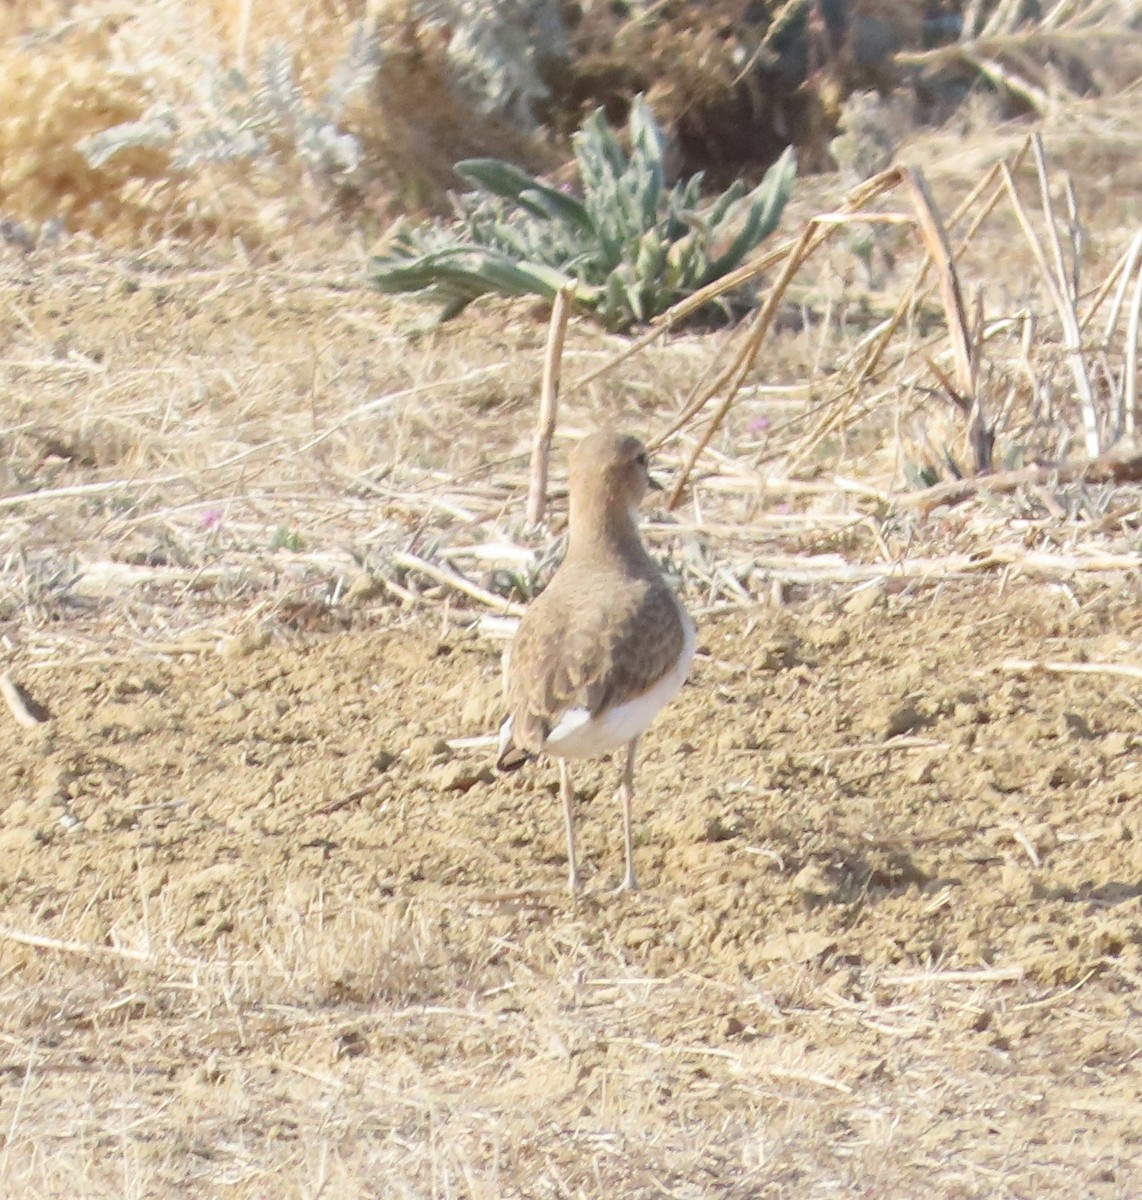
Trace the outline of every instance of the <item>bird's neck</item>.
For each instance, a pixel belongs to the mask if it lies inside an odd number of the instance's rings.
[[[633,509],[604,497],[589,495],[585,497],[572,497],[569,518],[569,537],[567,557],[575,560],[618,561],[635,568],[654,567],[647,554],[638,531],[636,514]]]

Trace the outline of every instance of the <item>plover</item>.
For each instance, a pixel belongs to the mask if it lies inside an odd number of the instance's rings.
[[[626,869],[621,888],[636,888],[631,827],[635,758],[639,738],[662,708],[678,693],[689,673],[695,647],[696,628],[644,547],[637,528],[637,507],[649,487],[659,487],[649,477],[646,447],[634,436],[599,431],[580,440],[571,453],[568,552],[552,580],[524,616],[504,661],[504,691],[509,714],[501,729],[498,768],[511,771],[541,752],[558,759],[571,891],[580,889],[573,824],[573,797],[567,760],[601,757],[627,748],[619,792],[624,822]]]

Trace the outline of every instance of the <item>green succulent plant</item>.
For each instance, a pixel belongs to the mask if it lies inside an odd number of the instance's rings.
[[[456,220],[448,225],[397,226],[385,251],[371,259],[370,278],[375,287],[389,293],[420,293],[443,302],[443,320],[484,294],[554,296],[562,287],[571,287],[576,303],[593,312],[610,330],[645,321],[734,269],[775,229],[794,182],[796,160],[788,149],[751,192],[739,181],[712,201],[702,202],[700,173],[669,188],[665,182],[663,134],[642,97],[635,98],[630,114],[630,154],[625,152],[598,109],[572,139],[582,198],[546,183],[501,159],[472,159],[457,164],[457,172],[477,189],[454,197]]]

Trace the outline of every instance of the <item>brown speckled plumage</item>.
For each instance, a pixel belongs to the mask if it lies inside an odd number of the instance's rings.
[[[593,715],[645,693],[677,663],[686,638],[680,606],[661,576],[632,578],[616,570],[592,572],[589,587],[583,587],[575,572],[561,572],[528,611],[512,647],[506,692],[507,704],[513,717],[512,744],[530,754],[539,753],[548,734],[568,709],[584,707]]]

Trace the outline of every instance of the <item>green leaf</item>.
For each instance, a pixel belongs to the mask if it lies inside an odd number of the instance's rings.
[[[563,287],[575,284],[575,280],[562,272],[535,262],[515,262],[505,256],[487,256],[479,268],[482,276],[491,280],[495,285],[493,290],[505,295],[520,295],[533,294],[552,298]]]
[[[666,262],[667,254],[667,247],[655,229],[651,228],[639,241],[634,264],[635,275],[640,279],[651,279],[660,275]]]
[[[523,194],[522,200],[529,201],[546,217],[566,222],[582,233],[591,234],[594,228],[590,215],[584,205],[573,197],[544,185],[540,185]]]
[[[695,223],[711,231],[716,231],[731,207],[746,194],[746,186],[740,179],[734,181],[710,207],[707,211],[698,216]]]
[[[503,253],[466,246],[456,246],[422,256],[411,261],[395,262],[377,257],[371,264],[370,277],[374,286],[386,293],[429,291],[448,296],[458,295],[472,298],[491,293],[509,296],[536,295],[552,298],[562,287],[576,283],[572,278],[554,269],[532,262],[521,262]]]
[[[702,255],[704,238],[695,230],[687,236],[672,243],[667,253],[664,275],[664,280],[671,292],[681,296],[693,290],[700,272],[696,269],[696,265],[706,266]]]
[[[618,142],[606,124],[603,108],[598,108],[587,120],[580,131],[572,136],[572,143],[584,188],[588,192],[614,182],[625,174],[629,163]]]
[[[571,196],[554,188],[507,162],[495,159],[473,159],[462,161],[455,166],[457,173],[493,195],[516,202],[538,217],[565,221],[583,232],[590,232],[592,228],[590,217],[584,205]]]
[[[631,212],[638,220],[638,233],[652,228],[658,216],[662,198],[664,179],[663,159],[665,147],[664,137],[643,97],[638,94],[632,103],[629,125],[632,146],[631,165],[634,169],[631,173],[640,185],[634,197],[635,203]]]
[[[618,272],[614,271],[608,276],[601,297],[601,311],[607,328],[618,328],[629,321],[625,285]]]
[[[703,277],[703,284],[719,278],[739,265],[747,254],[774,231],[790,194],[796,174],[795,154],[790,146],[769,169],[758,188],[752,193],[738,202],[740,207],[748,208],[748,213],[738,233],[725,251],[709,263]]]
[[[485,158],[462,160],[455,165],[456,173],[492,194],[508,199],[517,199],[522,192],[537,185],[535,178],[519,168],[503,160]]]

